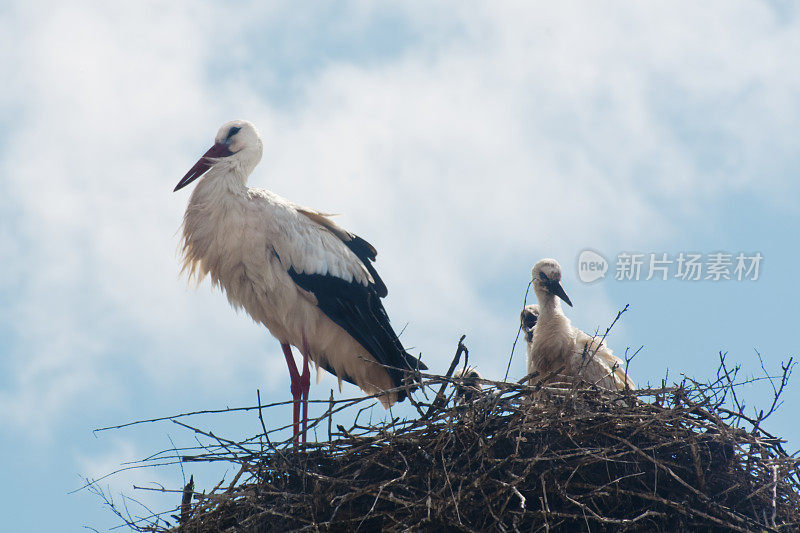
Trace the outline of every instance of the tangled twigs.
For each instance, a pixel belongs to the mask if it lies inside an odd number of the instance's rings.
[[[463,343],[466,335],[462,335],[459,341],[457,349],[453,359],[444,378],[449,378],[452,376],[455,369],[459,364],[462,353],[468,358],[468,350]],[[425,414],[423,418],[429,418],[434,411],[441,408],[444,402],[445,397],[444,393],[449,381],[443,381],[439,390],[434,400]]]
[[[459,381],[451,376],[466,348],[460,343],[448,375],[421,374],[421,385],[438,391],[428,403],[416,392],[417,412],[429,415],[406,420],[390,416],[378,422],[335,423],[330,421],[346,405],[362,414],[375,400],[366,399],[324,400],[327,410],[315,423],[330,427],[328,442],[309,443],[300,451],[259,435],[240,441],[182,423],[205,441],[191,452],[192,460],[235,464],[237,473],[233,480],[202,494],[188,487],[173,493],[178,508],[137,518],[120,513],[130,527],[142,531],[300,531],[446,530],[469,531],[796,531],[800,526],[800,473],[797,459],[783,451],[780,440],[762,430],[764,420],[774,409],[746,416],[742,396],[732,391],[741,384],[730,367],[722,368],[717,379],[705,384],[685,378],[678,386],[612,393],[587,386],[565,389],[480,380],[485,387],[472,403],[456,405],[448,400]],[[783,366],[783,375],[770,378],[778,397],[788,379],[791,364]],[[258,434],[275,431],[260,424],[269,417],[253,416]],[[180,517],[178,524],[167,521],[173,512]],[[157,453],[149,461],[164,459]]]

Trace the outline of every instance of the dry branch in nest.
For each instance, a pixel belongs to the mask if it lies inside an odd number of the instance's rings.
[[[784,451],[780,440],[761,429],[763,415],[753,418],[728,406],[738,384],[723,360],[717,381],[703,384],[687,379],[673,387],[611,393],[584,385],[566,389],[482,380],[486,388],[471,404],[457,405],[452,400],[455,378],[425,374],[423,390],[414,394],[418,400],[428,388],[430,403],[414,403],[421,416],[410,420],[389,419],[373,425],[356,422],[331,433],[330,440],[293,450],[288,442],[277,446],[256,438],[237,443],[211,435],[215,444],[183,461],[227,461],[238,465],[234,481],[207,493],[192,492],[191,484],[175,491],[176,509],[127,523],[141,531],[309,531],[435,530],[472,531],[797,531],[800,526],[800,475],[798,461]],[[338,402],[331,400],[329,411],[314,424],[329,428]],[[792,362],[777,381],[783,391]],[[165,520],[171,513],[181,524]]]

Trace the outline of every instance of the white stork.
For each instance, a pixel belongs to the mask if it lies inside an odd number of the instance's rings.
[[[263,324],[280,343],[289,369],[293,407],[294,442],[300,434],[306,442],[307,405],[310,382],[309,359],[338,377],[358,386],[368,394],[381,394],[379,398],[385,408],[405,398],[405,390],[385,392],[403,385],[404,372],[398,369],[426,369],[424,365],[405,351],[391,325],[381,301],[388,291],[372,264],[377,251],[367,242],[336,225],[326,214],[297,205],[267,190],[247,187],[247,179],[262,158],[262,140],[253,124],[244,120],[234,120],[223,125],[217,133],[214,144],[176,185],[175,192],[203,176],[192,193],[184,216],[182,245],[183,271],[200,280],[209,275],[214,286],[221,287],[234,308],[243,309],[258,323]],[[303,359],[302,375],[294,362],[291,345],[299,349]],[[302,433],[299,428],[299,410],[302,401]]]
[[[539,303],[538,308],[539,314],[528,345],[528,374],[537,371],[543,376],[555,371],[564,366],[563,375],[582,379],[588,382],[609,390],[635,389],[635,385],[625,372],[622,361],[612,353],[605,343],[572,326],[569,319],[563,313],[558,297],[572,307],[571,301],[561,285],[561,266],[553,259],[542,259],[532,269],[532,284]]]
[[[476,400],[481,393],[483,387],[480,381],[484,378],[477,369],[471,366],[467,366],[457,370],[453,373],[453,378],[459,381],[455,385],[456,392],[455,401],[462,404],[466,403],[470,403]]]
[[[534,329],[538,320],[539,314],[539,306],[535,304],[529,304],[523,308],[520,317],[521,327],[528,345],[533,341]]]

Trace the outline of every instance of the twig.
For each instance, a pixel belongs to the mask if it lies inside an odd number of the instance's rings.
[[[179,523],[182,525],[188,521],[191,509],[191,501],[194,490],[194,485],[193,474],[184,488],[181,503],[181,507]]]
[[[456,352],[445,376],[445,378],[451,378],[454,370],[458,365],[462,353],[468,353],[468,350],[463,343],[466,335],[462,335],[458,343],[458,346]],[[429,418],[433,412],[444,404],[444,391],[448,382],[444,380],[437,394],[423,418]]]
[[[507,381],[513,356],[515,349],[517,343],[522,329],[522,325],[520,324],[517,331],[510,353],[506,371],[504,375],[503,381]],[[523,300],[523,310],[527,305],[527,299],[530,289],[532,285],[532,281],[529,281],[527,286]]]

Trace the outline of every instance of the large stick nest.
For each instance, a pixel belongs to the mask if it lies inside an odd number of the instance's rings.
[[[423,388],[432,401],[421,403],[419,390],[411,399],[420,416],[411,420],[387,419],[375,424],[356,421],[348,428],[331,428],[332,415],[344,407],[331,399],[329,410],[311,425],[328,429],[330,440],[294,448],[290,442],[273,444],[265,435],[237,443],[194,428],[214,441],[201,454],[181,457],[182,461],[227,461],[237,464],[238,473],[227,487],[218,486],[209,493],[195,492],[192,482],[183,489],[183,505],[167,512],[128,522],[130,527],[145,531],[288,531],[450,530],[455,531],[797,531],[800,526],[800,474],[797,460],[785,452],[779,440],[760,428],[763,416],[747,417],[738,406],[734,382],[723,361],[718,379],[705,385],[687,379],[673,387],[611,393],[584,384],[565,388],[485,381],[481,393],[457,379],[446,376],[423,375]],[[789,377],[785,366],[780,391]],[[352,408],[367,399],[348,401]],[[170,516],[181,524],[171,527]]]

